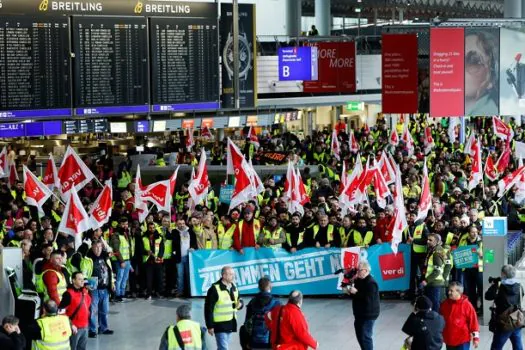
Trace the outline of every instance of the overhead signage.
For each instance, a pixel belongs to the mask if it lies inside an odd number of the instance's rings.
[[[207,127],[208,128],[213,128],[214,126],[214,122],[213,118],[203,118],[201,122],[201,128]]]
[[[109,132],[109,124],[107,119],[84,119],[80,120],[70,120],[64,121],[64,132],[67,134],[98,133],[104,133]]]
[[[363,111],[364,109],[365,103],[363,102],[349,102],[347,105],[347,110],[350,111]]]
[[[25,130],[26,124],[24,123],[4,123],[0,124],[0,137],[3,138],[7,138],[24,137],[25,135]]]
[[[430,28],[430,116],[435,117],[450,117],[463,116],[465,111],[464,88],[465,45],[464,28]]]
[[[291,47],[279,48],[278,53],[279,77],[279,81],[300,80],[316,81],[318,78],[318,70],[317,47],[310,47],[307,46],[303,47]]]
[[[182,121],[182,129],[193,129],[195,125],[195,120],[193,119],[186,119]]]
[[[150,132],[150,121],[146,120],[142,120],[144,121],[135,121],[135,132],[138,133],[146,133]]]
[[[114,15],[137,16],[165,16],[188,17],[196,18],[201,17],[207,17],[214,8],[216,9],[216,5],[212,3],[163,0],[1,0],[0,15],[13,14],[34,15],[38,14],[57,15]]]
[[[508,231],[507,224],[507,217],[485,217],[482,222],[482,234],[485,238],[485,236],[497,236],[501,237],[506,236]]]
[[[320,42],[318,43],[311,43],[310,46],[318,48],[318,77],[317,81],[304,81],[304,92],[309,93],[342,92],[356,92],[356,48],[354,42]]]
[[[416,113],[418,110],[418,40],[416,34],[383,34],[382,39],[382,113]]]

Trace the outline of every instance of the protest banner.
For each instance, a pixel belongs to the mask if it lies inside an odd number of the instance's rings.
[[[470,268],[478,266],[479,257],[478,254],[478,247],[475,245],[468,245],[459,247],[452,252],[454,267],[458,268],[456,269]]]

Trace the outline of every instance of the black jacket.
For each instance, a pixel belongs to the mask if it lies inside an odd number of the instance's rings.
[[[357,289],[357,293],[352,296],[352,304],[354,317],[357,319],[374,320],[378,318],[380,311],[380,302],[378,285],[371,275],[369,275],[363,279],[356,278],[354,287]]]
[[[176,229],[172,231],[172,238],[173,258],[175,263],[180,263],[181,261],[181,247],[180,230]],[[196,237],[193,231],[194,230],[189,229],[188,231],[190,236],[190,248],[197,249],[198,249]]]
[[[425,350],[438,350],[442,349],[443,343],[443,338],[442,334],[445,324],[443,317],[434,311],[420,311],[415,314],[411,313],[402,328],[402,331],[413,338],[412,343],[412,349]]]
[[[24,350],[26,347],[26,339],[22,333],[18,334],[19,333],[14,332],[9,335],[6,332],[3,327],[0,327],[0,349],[5,350]]]
[[[220,280],[213,284],[209,289],[206,296],[204,309],[206,326],[209,329],[214,329],[214,333],[219,333],[224,332],[228,333],[237,331],[237,321],[235,317],[231,321],[215,323],[213,320],[213,312],[215,305],[218,300],[218,294],[215,285],[218,284],[221,290],[227,290],[227,288],[222,282],[222,280]],[[238,288],[234,284],[230,290],[230,296],[233,305],[234,299],[234,291]]]
[[[487,291],[485,294],[485,299],[490,301],[494,300],[496,308],[496,314],[499,315],[501,314],[511,306],[520,304],[520,292],[523,299],[523,294],[521,291],[521,286],[519,282],[511,284],[500,283],[499,286],[497,284],[493,284]]]

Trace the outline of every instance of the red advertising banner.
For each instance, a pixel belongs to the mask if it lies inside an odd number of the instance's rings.
[[[464,33],[464,28],[432,28],[430,31],[430,116],[435,117],[451,117],[464,115],[464,78],[465,80],[464,66],[465,62],[464,57],[465,44]]]
[[[382,41],[382,113],[418,113],[418,42],[416,34],[383,34]]]
[[[311,43],[311,46],[316,46],[318,49],[318,81],[304,81],[304,92],[309,93],[338,92],[356,92],[356,50],[354,42],[333,42],[331,43]]]

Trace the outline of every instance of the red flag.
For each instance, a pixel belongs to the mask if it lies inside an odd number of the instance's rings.
[[[252,185],[253,197],[257,197],[257,195],[263,192],[264,192],[265,188],[259,176],[256,172],[253,166],[251,159],[250,158],[249,164],[248,162],[250,172],[249,176],[252,183]]]
[[[475,188],[479,183],[479,182],[483,180],[483,171],[481,153],[481,146],[480,142],[477,138],[472,144],[471,149],[473,161],[472,164],[472,170],[468,185],[468,189],[471,190]]]
[[[421,195],[418,206],[418,214],[415,221],[422,220],[426,219],[428,212],[431,208],[432,204],[432,197],[430,191],[427,163],[425,158],[425,160],[423,171],[423,177],[421,186],[422,190]]]
[[[75,247],[78,248],[82,241],[82,233],[90,229],[89,217],[82,204],[75,189],[68,192],[68,198],[62,218],[62,219],[58,228],[58,232],[63,232],[75,237]]]
[[[434,141],[432,135],[431,129],[430,127],[426,127],[425,129],[424,146],[425,154],[429,154],[434,146]]]
[[[236,180],[230,204],[230,210],[238,206],[238,205],[251,199],[252,188],[251,187],[252,184],[249,175],[249,166],[241,152],[228,137],[227,162],[233,168],[233,172]]]
[[[301,207],[305,204],[310,202],[310,199],[307,194],[306,189],[299,171],[299,169],[296,169],[296,181],[298,189],[300,203]]]
[[[165,180],[163,181],[159,181],[147,186],[145,190],[141,194],[141,199],[144,201],[148,201],[152,203],[156,206],[159,211],[164,211],[169,213],[171,210],[170,206],[171,202],[170,187],[171,189],[170,180]]]
[[[334,156],[339,162],[340,158],[340,153],[341,151],[339,141],[337,137],[337,133],[334,129],[333,131],[331,141],[331,149]]]
[[[380,208],[384,209],[386,206],[386,201],[387,197],[391,195],[390,191],[381,171],[375,169],[373,177],[373,185],[375,190],[376,198],[377,203]]]
[[[399,137],[395,127],[391,130],[390,138],[389,139],[389,143],[393,146],[397,147],[399,143]]]
[[[346,187],[343,192],[339,197],[340,201],[343,205],[343,210],[347,211],[353,207],[356,201],[356,195],[357,189],[364,174],[364,170],[361,161],[359,153],[357,156],[358,157],[354,168],[347,182]],[[368,160],[366,166],[368,169]]]
[[[206,162],[206,153],[203,147],[202,150],[197,173],[195,177],[191,179],[188,189],[190,195],[195,204],[197,205],[203,201],[207,197],[208,193],[208,188],[209,184],[207,167]]]
[[[381,157],[378,166],[387,184],[388,185],[395,182],[395,173],[391,164],[389,160],[384,151],[382,151]]]
[[[471,150],[472,145],[475,141],[475,137],[474,133],[471,133],[464,148],[463,152],[466,154],[472,155],[472,148]]]
[[[342,167],[341,180],[339,186],[339,194],[342,194],[348,182],[349,177],[348,173],[346,169],[346,161],[343,161]]]
[[[394,201],[394,208],[395,208],[392,222],[390,227],[388,229],[392,236],[391,248],[396,255],[398,251],[398,246],[402,239],[402,235],[404,231],[408,226],[406,218],[406,210],[404,202],[402,185],[401,176],[401,172],[398,166],[396,166],[395,196]]]
[[[503,194],[509,190],[516,184],[520,181],[521,181],[522,176],[525,172],[525,166],[522,166],[515,170],[513,173],[509,174],[499,181],[498,184],[499,189],[498,196],[503,196]]]
[[[8,173],[8,166],[7,161],[8,159],[7,154],[7,150],[5,145],[0,153],[0,177],[6,177]]]
[[[498,173],[497,173],[493,158],[490,154],[487,158],[485,166],[485,174],[489,180],[494,181],[498,178]]]
[[[89,212],[90,216],[90,224],[92,229],[97,229],[109,222],[112,212],[112,185],[110,180],[107,180],[102,191],[91,208]]]
[[[178,173],[180,166],[178,166],[172,175],[169,180],[170,182],[170,196],[173,196],[176,186],[176,181],[178,174]]]
[[[410,156],[413,155],[414,149],[414,142],[410,132],[409,133],[408,127],[405,123],[405,126],[402,137],[402,141],[405,143],[405,147],[408,151],[408,155]]]
[[[208,126],[204,125],[201,129],[201,137],[209,139],[212,139],[213,137],[210,130],[209,130]]]
[[[81,189],[95,177],[91,171],[75,152],[71,146],[69,145],[65,154],[60,168],[58,171],[58,177],[61,184],[60,193],[63,199],[67,198],[66,194],[74,187],[77,192]]]
[[[498,173],[502,174],[508,166],[510,162],[511,150],[509,146],[507,145],[504,150],[503,152],[497,161],[495,165],[495,167]]]
[[[250,143],[254,145],[254,146],[258,148],[260,144],[257,136],[253,128],[253,126],[250,126],[247,137],[250,141]]]
[[[288,161],[288,164],[286,176],[284,184],[284,189],[283,194],[284,192],[284,197],[288,200],[292,198],[292,192],[294,191],[294,187],[293,183],[294,177],[293,166],[291,161]]]
[[[493,116],[493,126],[495,135],[500,138],[504,140],[510,141],[513,138],[514,134],[511,127],[509,126],[496,116]]]
[[[19,179],[17,171],[15,162],[8,159],[7,161],[9,172],[8,178],[9,182],[8,183],[8,187],[16,186],[15,185],[16,183]]]
[[[60,182],[58,177],[58,173],[54,159],[52,153],[50,153],[49,156],[45,173],[42,182],[52,190],[54,188],[60,188]]]
[[[24,164],[23,169],[23,173],[24,189],[26,194],[26,198],[25,200],[28,205],[34,206],[38,208],[40,212],[43,205],[52,194],[51,190],[42,183],[39,180]]]
[[[360,146],[355,137],[353,130],[350,131],[349,140],[349,148],[352,153],[356,153],[359,152]]]

